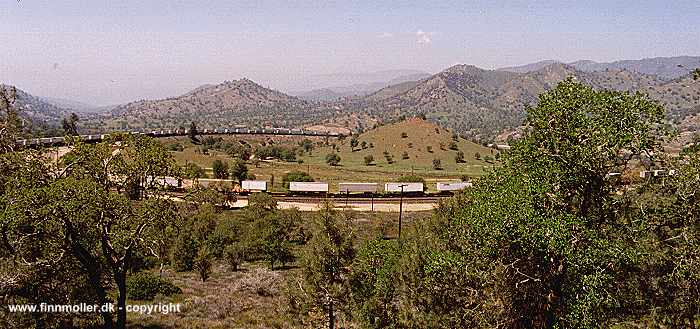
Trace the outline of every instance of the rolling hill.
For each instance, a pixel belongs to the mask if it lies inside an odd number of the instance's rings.
[[[59,126],[61,120],[70,114],[72,110],[54,105],[40,97],[30,94],[20,89],[16,89],[16,104],[20,111],[20,116],[30,119],[34,128],[47,129],[53,129]],[[0,85],[0,88],[5,89],[11,88],[11,86],[4,85]]]
[[[536,104],[539,94],[554,87],[559,82],[568,77],[572,77],[597,89],[610,89],[624,91],[646,93],[666,105],[670,117],[679,122],[684,118],[698,112],[697,103],[700,96],[700,84],[687,76],[671,80],[622,69],[610,69],[599,72],[588,72],[579,70],[570,65],[554,62],[532,72],[523,73],[495,70],[486,70],[468,65],[457,65],[414,84],[404,84],[388,87],[359,100],[335,104],[335,106],[354,113],[361,113],[380,122],[386,121],[396,117],[423,114],[429,119],[450,128],[478,139],[490,140],[503,131],[512,130],[523,123],[525,108]]]
[[[186,125],[194,121],[202,128],[210,128],[242,124],[250,126],[285,126],[302,123],[312,123],[316,121],[317,111],[308,102],[281,92],[263,87],[248,79],[228,81],[215,85],[204,85],[180,96],[157,100],[143,100],[114,107],[107,116],[104,116],[90,127],[96,129],[130,129],[175,128]]]
[[[347,128],[357,132],[401,118],[422,114],[432,121],[476,140],[489,141],[506,132],[515,130],[522,124],[527,106],[535,106],[539,94],[550,89],[567,77],[572,77],[597,89],[609,89],[644,93],[664,104],[668,110],[670,119],[684,129],[696,129],[699,115],[700,83],[687,75],[672,79],[636,72],[631,70],[610,68],[600,71],[581,70],[574,66],[553,61],[545,61],[532,66],[533,71],[522,73],[499,70],[487,70],[469,65],[456,65],[436,74],[420,80],[402,82],[387,86],[365,96],[343,97],[328,101],[308,101],[263,87],[247,79],[202,86],[181,96],[158,100],[143,100],[115,107],[111,112],[88,121],[92,130],[175,128],[186,125],[193,121],[203,128],[223,127],[240,124],[254,126],[317,127],[321,129],[330,126]],[[331,89],[326,95],[337,96]]]
[[[303,159],[305,163],[317,164],[325,163],[325,156],[330,153],[337,152],[341,159],[340,163],[343,167],[362,168],[366,170],[377,170],[391,172],[409,172],[413,169],[436,174],[447,174],[456,175],[463,173],[478,175],[482,174],[485,167],[491,167],[498,151],[461,138],[454,139],[453,133],[449,130],[440,127],[434,123],[417,118],[413,118],[378,127],[357,135],[359,146],[351,148],[349,137],[338,144],[335,152],[332,146],[327,146],[313,151],[311,156],[305,155]],[[464,152],[464,163],[456,163],[455,157],[459,151]],[[368,166],[364,164],[364,157],[370,154],[374,159],[373,165]],[[434,170],[432,164],[434,159],[440,159],[442,170]],[[458,150],[449,149],[453,141]],[[389,163],[385,152],[391,157],[394,163]],[[404,151],[409,156],[405,160],[402,156]],[[479,154],[480,159],[476,159],[475,153]],[[484,160],[489,156],[491,163]]]
[[[662,57],[648,58],[637,60],[623,60],[605,63],[601,63],[589,60],[579,60],[567,64],[579,70],[589,72],[597,72],[609,70],[625,70],[648,75],[654,75],[660,78],[669,80],[681,77],[687,75],[694,69],[700,67],[700,56],[680,56],[676,57]],[[519,66],[503,68],[498,70],[522,73],[527,73],[536,71],[548,65],[559,62],[555,60],[548,60]]]

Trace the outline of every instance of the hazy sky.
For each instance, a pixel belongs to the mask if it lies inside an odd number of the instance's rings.
[[[264,85],[282,90],[299,89],[299,79],[310,75],[343,72],[366,72],[390,69],[417,69],[435,73],[456,63],[474,64],[486,69],[527,63],[545,59],[606,61],[661,56],[700,55],[700,0],[650,1],[639,0],[597,1],[354,1],[274,1],[84,0],[1,0],[0,8],[0,81],[17,86],[36,95],[65,98],[98,105],[104,105],[141,99],[174,96],[200,85],[247,77]]]

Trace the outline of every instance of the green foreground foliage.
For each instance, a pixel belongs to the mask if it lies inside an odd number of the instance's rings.
[[[75,140],[73,151],[56,164],[37,151],[16,149],[11,141],[22,129],[3,93],[0,144],[0,282],[1,304],[62,304],[114,302],[124,306],[127,299],[180,293],[152,273],[169,265],[177,271],[196,271],[202,282],[208,280],[216,260],[224,261],[236,272],[248,262],[259,262],[276,271],[291,271],[287,281],[290,319],[300,326],[383,328],[586,328],[634,326],[692,328],[697,324],[700,304],[700,156],[695,149],[675,156],[661,154],[659,144],[666,135],[662,107],[642,96],[608,91],[595,91],[569,78],[541,97],[538,106],[528,109],[524,133],[501,158],[503,165],[477,181],[473,187],[441,204],[430,220],[420,223],[400,241],[379,237],[360,242],[349,224],[358,219],[351,212],[337,211],[326,205],[316,216],[311,227],[304,225],[300,211],[278,209],[275,199],[264,193],[250,195],[248,208],[228,217],[218,207],[226,198],[214,190],[193,190],[178,204],[163,196],[155,176],[201,176],[199,168],[177,168],[167,149],[154,139],[140,136],[113,136],[114,140],[90,146]],[[109,328],[125,328],[126,312],[91,314],[11,314],[0,308],[0,327],[57,327],[68,321]],[[653,178],[627,186],[609,172],[620,172],[641,159],[657,168],[673,169],[677,175]],[[242,179],[247,174],[242,162],[227,170],[222,162],[217,174]],[[283,181],[313,181],[307,172],[289,172]],[[424,178],[408,174],[399,181],[420,183]]]

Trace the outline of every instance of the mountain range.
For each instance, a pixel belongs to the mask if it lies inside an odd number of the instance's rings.
[[[700,67],[700,56],[680,56],[676,57],[662,57],[648,58],[637,60],[623,60],[605,63],[601,63],[589,60],[579,60],[567,64],[581,71],[592,72],[610,70],[626,70],[644,74],[653,75],[666,79],[674,79],[688,74],[695,69]],[[507,71],[519,73],[526,73],[536,71],[546,66],[556,63],[564,63],[556,60],[545,60],[539,62],[527,64],[520,66],[501,68],[500,71]]]
[[[80,124],[85,131],[107,131],[117,129],[137,129],[176,128],[194,121],[201,127],[222,127],[240,124],[251,126],[309,126],[322,127],[327,126],[344,127],[358,131],[405,116],[423,115],[432,121],[478,140],[491,140],[505,132],[512,131],[522,124],[526,107],[536,104],[539,94],[554,87],[557,83],[570,76],[595,88],[644,93],[665,104],[672,122],[686,131],[700,130],[700,81],[696,81],[688,74],[672,77],[670,69],[666,71],[659,69],[672,67],[680,59],[671,57],[668,61],[653,59],[657,66],[631,61],[613,62],[603,69],[590,63],[583,69],[582,62],[567,64],[555,61],[547,61],[514,68],[487,70],[470,65],[456,65],[436,74],[425,77],[417,75],[418,79],[391,84],[365,95],[343,96],[325,101],[308,100],[263,87],[248,79],[229,81],[214,85],[205,85],[183,95],[159,100],[143,100],[117,106],[107,113],[87,116]],[[47,120],[64,114],[60,108],[37,106],[35,97],[30,104],[33,111],[46,112]],[[642,70],[655,70],[656,74],[638,72]],[[689,64],[681,64],[681,68],[689,70]],[[630,67],[617,68],[623,62]],[[684,63],[694,61],[689,56]]]

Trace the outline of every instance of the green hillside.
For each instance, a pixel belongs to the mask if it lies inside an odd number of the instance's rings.
[[[351,149],[351,138],[336,142],[334,149],[333,144],[319,148],[313,150],[311,155],[306,154],[301,157],[305,163],[316,164],[325,164],[327,154],[334,153],[339,155],[341,160],[339,166],[346,168],[360,168],[364,171],[412,172],[441,175],[480,175],[484,173],[486,168],[498,165],[496,159],[498,151],[461,138],[454,139],[453,133],[430,122],[416,118],[380,127],[357,136],[358,145]],[[458,164],[455,159],[459,151],[464,152],[464,161]],[[433,170],[433,159],[440,159],[441,169]],[[365,165],[365,158],[369,154],[375,159],[371,165]],[[393,163],[389,163],[385,151],[393,159]],[[450,149],[452,143],[456,144],[456,149]],[[408,158],[403,157],[404,152],[408,154]],[[480,159],[475,158],[478,152]],[[493,160],[487,163],[486,159]]]

